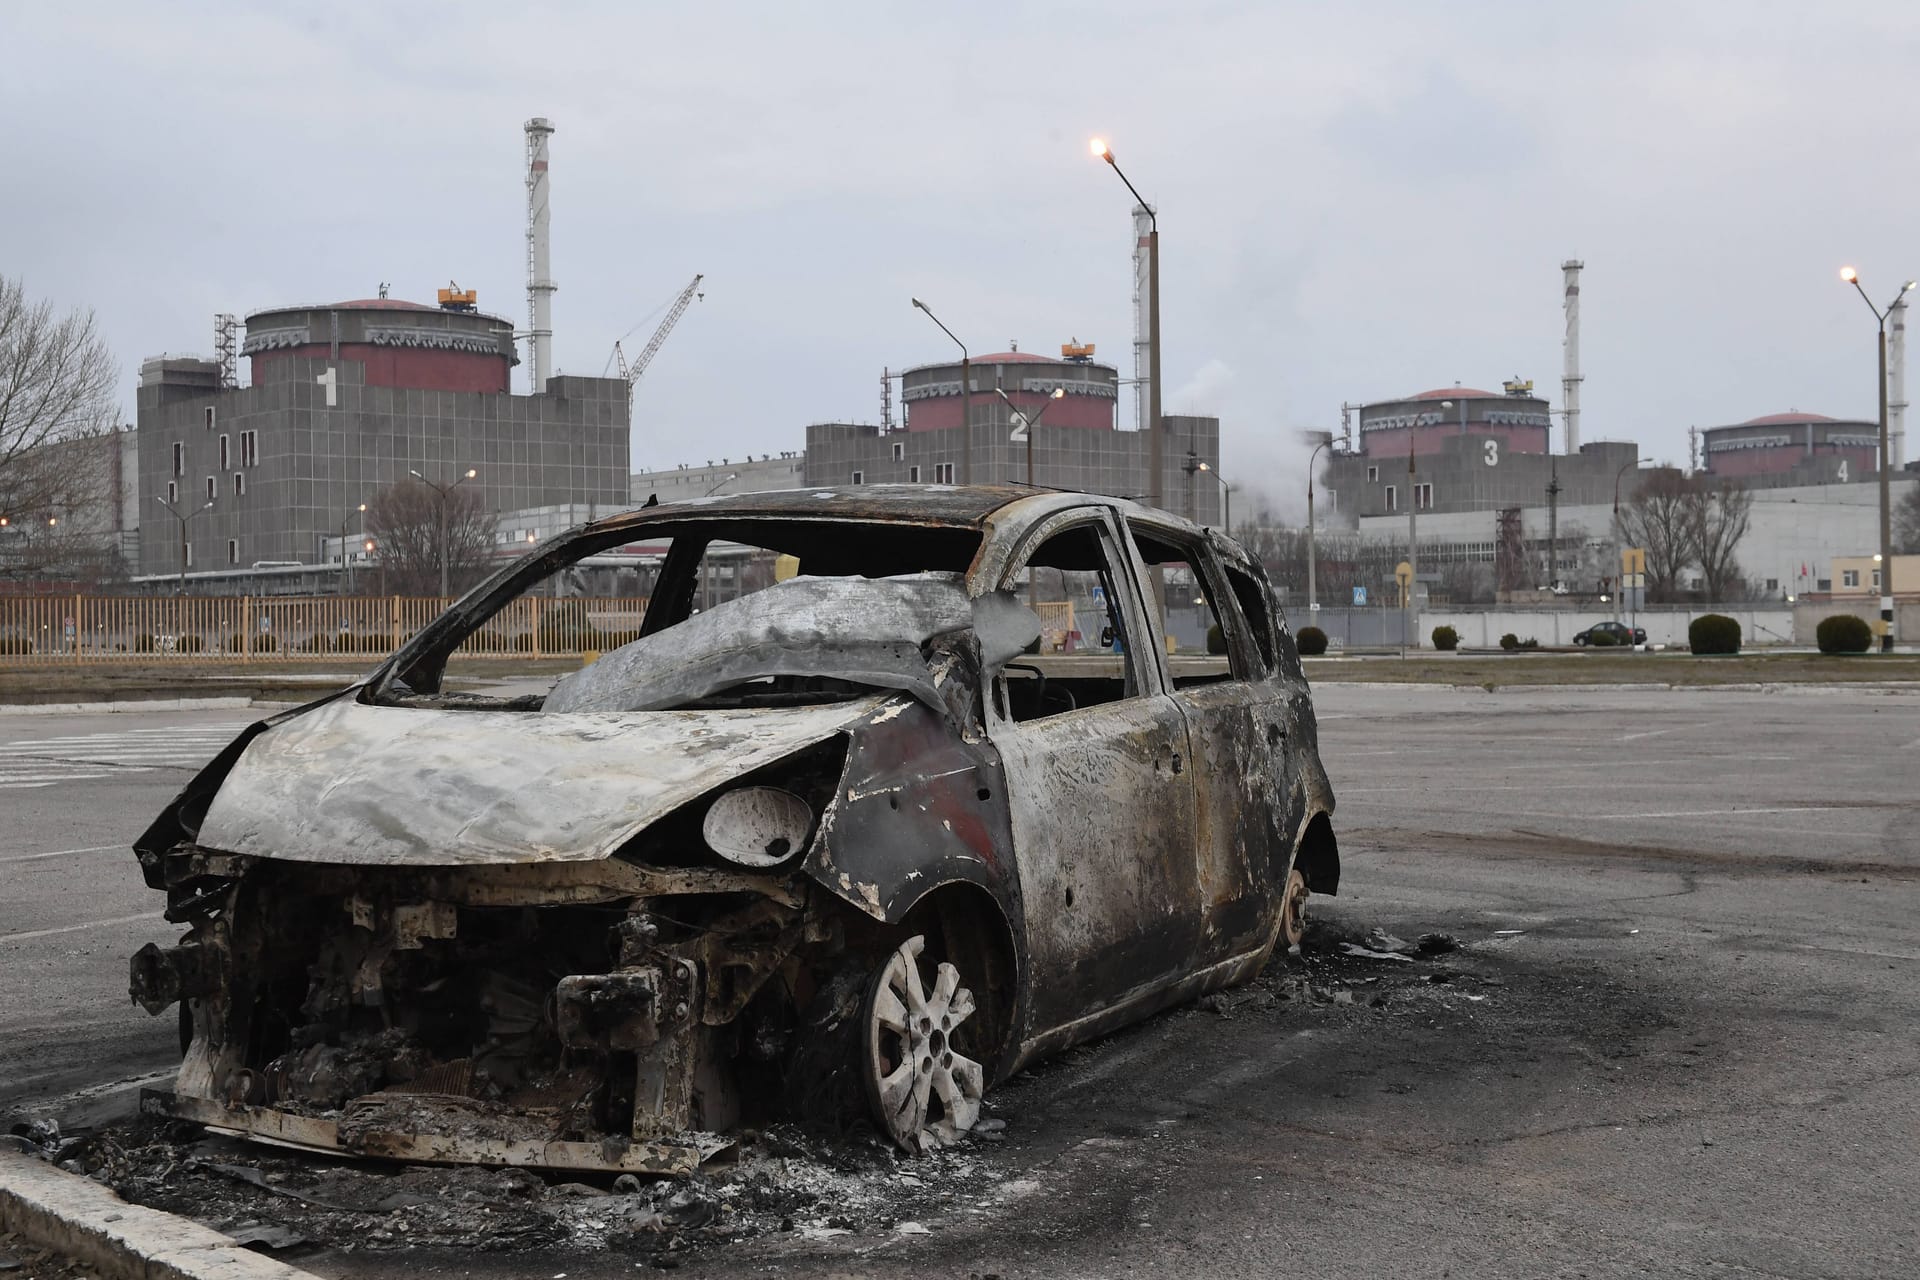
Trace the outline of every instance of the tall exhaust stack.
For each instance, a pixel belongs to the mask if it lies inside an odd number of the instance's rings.
[[[1565,334],[1563,344],[1563,378],[1564,452],[1570,456],[1579,452],[1579,395],[1582,379],[1579,356],[1579,308],[1580,292],[1579,277],[1584,265],[1581,260],[1563,260],[1564,288]]]
[[[1147,206],[1137,205],[1133,212],[1135,247],[1133,258],[1134,382],[1136,410],[1136,431],[1147,432],[1151,427],[1150,396],[1151,345],[1149,320],[1152,305],[1151,288],[1151,245],[1152,213]]]
[[[1889,469],[1896,472],[1905,466],[1904,445],[1904,414],[1907,407],[1904,378],[1906,296],[1903,292],[1890,311],[1887,362],[1888,387]]]
[[[527,231],[528,255],[529,344],[533,394],[543,394],[552,372],[552,340],[551,297],[556,288],[550,276],[549,214],[549,165],[548,140],[555,129],[546,118],[532,118],[524,126],[527,156],[528,227]]]

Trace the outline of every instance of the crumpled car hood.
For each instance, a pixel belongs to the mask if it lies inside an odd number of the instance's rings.
[[[265,858],[357,865],[439,866],[597,860],[608,856],[644,827],[733,778],[826,740],[872,713],[883,697],[813,707],[556,715],[379,707],[342,699],[268,729],[248,745],[211,804],[195,841],[204,848]]]

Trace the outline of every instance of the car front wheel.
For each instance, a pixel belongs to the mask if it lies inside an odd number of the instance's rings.
[[[951,1036],[976,1010],[975,998],[952,963],[942,962],[935,968],[929,988],[921,956],[927,942],[923,934],[904,941],[873,974],[864,1006],[862,1072],[872,1109],[884,1132],[902,1149],[918,1153],[957,1142],[978,1120],[986,1075],[981,1064],[955,1050]]]

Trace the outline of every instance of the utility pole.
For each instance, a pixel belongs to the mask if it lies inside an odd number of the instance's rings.
[[[1417,647],[1415,598],[1418,574],[1417,539],[1417,500],[1414,443],[1415,433],[1410,430],[1407,474],[1409,533],[1408,562],[1410,572],[1406,588],[1405,611],[1405,632],[1407,647]]]
[[[1118,166],[1112,151],[1102,140],[1095,138],[1091,144],[1092,155],[1108,163],[1149,218],[1149,380],[1148,503],[1158,509],[1164,509],[1164,430],[1162,396],[1162,374],[1160,248],[1156,209],[1145,200]],[[1163,623],[1166,616],[1165,576],[1163,566],[1154,565],[1149,574],[1157,616]]]
[[[1916,281],[1906,281],[1893,301],[1884,310],[1874,305],[1861,285],[1856,271],[1848,266],[1841,271],[1841,278],[1854,286],[1875,316],[1878,329],[1878,371],[1879,449],[1878,477],[1880,564],[1879,602],[1883,625],[1881,651],[1889,655],[1893,652],[1895,637],[1890,489],[1891,454],[1889,424],[1889,401],[1887,379],[1887,320]]]
[[[179,524],[179,573],[176,595],[185,596],[185,579],[188,562],[188,522],[214,505],[212,498],[197,508],[183,515],[165,496],[155,495],[155,500],[168,510]]]
[[[1552,454],[1550,445],[1550,480],[1546,490],[1548,501],[1549,527],[1547,573],[1547,585],[1551,591],[1559,585],[1557,558],[1557,504],[1561,488],[1557,480],[1557,456]]]
[[[437,517],[439,544],[440,595],[443,603],[449,595],[449,536],[448,505],[452,490],[477,476],[477,470],[469,467],[460,478],[448,485],[441,485],[429,480],[417,470],[409,469],[409,473],[434,490],[438,496]]]

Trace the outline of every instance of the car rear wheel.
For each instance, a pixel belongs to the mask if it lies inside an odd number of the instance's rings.
[[[1303,873],[1297,867],[1290,870],[1284,891],[1281,907],[1280,940],[1283,946],[1289,949],[1300,944],[1304,936],[1306,902],[1309,896],[1309,890]]]
[[[921,958],[927,940],[922,934],[903,942],[872,976],[865,1002],[862,1071],[872,1109],[883,1131],[902,1149],[917,1153],[957,1142],[978,1120],[986,1075],[981,1064],[955,1050],[951,1035],[976,1009],[975,999],[952,963],[940,962],[928,987]]]

